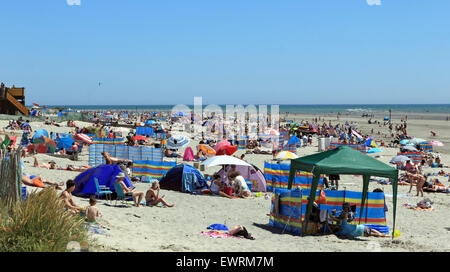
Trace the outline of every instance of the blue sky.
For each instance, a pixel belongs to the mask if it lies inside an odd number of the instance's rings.
[[[450,0],[381,0],[381,5],[369,6],[365,0],[238,0],[177,0],[165,1],[143,0],[81,0],[81,6],[68,6],[65,0],[15,0],[0,2],[1,17],[0,24],[0,80],[7,84],[26,87],[28,103],[75,105],[118,104],[193,104],[193,96],[202,96],[204,104],[291,104],[450,103]]]

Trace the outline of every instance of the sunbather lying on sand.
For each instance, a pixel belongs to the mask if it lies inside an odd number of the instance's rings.
[[[59,190],[63,190],[61,186],[65,183],[59,183],[53,182],[49,180],[43,179],[41,175],[39,175],[33,176],[35,175],[28,176],[27,174],[23,173],[22,176],[22,183],[26,185],[36,187],[43,188],[51,186],[54,187]]]
[[[127,162],[127,160],[117,158],[113,157],[110,156],[109,153],[105,152],[103,152],[101,153],[104,158],[105,158],[106,162],[106,164],[116,164],[124,162]]]
[[[80,172],[84,172],[87,168],[82,166],[80,167],[75,167],[71,165],[68,165],[66,168],[60,167],[54,161],[50,161],[49,164],[44,164],[46,163],[41,164],[40,165],[36,156],[33,156],[34,160],[34,165],[32,166],[39,168],[43,168],[55,170],[75,171]]]
[[[342,205],[343,210],[341,214],[337,217],[333,216],[331,219],[339,223],[339,229],[336,233],[339,237],[344,238],[353,238],[361,236],[369,237],[367,236],[382,237],[389,237],[389,235],[380,232],[376,230],[363,225],[353,225],[347,223],[352,221],[354,217],[352,216],[349,203],[345,202]]]

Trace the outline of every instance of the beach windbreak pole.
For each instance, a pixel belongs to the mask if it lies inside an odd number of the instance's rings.
[[[304,171],[312,173],[313,177],[310,194],[308,202],[304,225],[306,232],[308,224],[319,181],[320,175],[324,174],[363,175],[363,189],[361,202],[360,217],[359,222],[360,222],[368,192],[370,177],[375,176],[388,178],[392,180],[393,192],[393,234],[395,230],[398,180],[398,170],[363,153],[346,146],[340,146],[340,147],[323,152],[299,158],[291,161],[288,186],[291,190],[296,171]]]

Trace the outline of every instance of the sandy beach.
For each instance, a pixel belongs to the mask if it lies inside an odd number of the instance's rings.
[[[450,195],[445,193],[424,193],[424,197],[434,201],[434,211],[419,211],[408,209],[402,205],[409,203],[415,204],[424,198],[417,197],[415,188],[408,194],[409,186],[399,186],[397,212],[397,229],[401,231],[401,237],[395,239],[385,238],[361,237],[357,240],[341,240],[334,235],[298,237],[269,226],[269,215],[271,204],[270,197],[254,197],[250,199],[228,199],[216,196],[194,195],[171,191],[161,190],[166,200],[177,205],[172,208],[148,207],[116,207],[109,205],[106,200],[99,200],[97,205],[102,216],[98,221],[107,228],[107,235],[91,234],[99,242],[101,251],[125,251],[140,252],[144,251],[183,252],[226,252],[230,251],[247,252],[296,252],[319,251],[342,252],[393,251],[450,251],[450,247],[447,240],[450,230],[450,219],[447,212],[450,207]],[[443,142],[445,146],[436,149],[441,155],[441,159],[445,166],[450,164],[450,128],[449,121],[412,119],[408,121],[408,134],[418,137]],[[255,236],[255,240],[232,238],[212,238],[200,235],[200,231],[206,231],[207,226],[215,223],[224,224],[228,226],[243,225]],[[33,157],[23,158],[26,173],[35,175],[40,174],[45,178],[57,182],[65,182],[69,179],[74,179],[79,173],[75,172],[43,169],[33,167]],[[345,116],[338,120],[332,116],[324,118],[326,122],[330,121],[334,124],[347,121],[358,123],[358,130],[368,133],[372,128],[381,133],[377,139],[382,139],[389,129],[368,124],[367,118]],[[45,154],[37,154],[38,161],[47,163],[53,159],[60,166],[72,165],[77,166],[88,165],[89,153],[87,148],[80,154],[78,162]],[[375,182],[370,184],[369,190],[382,187],[386,195],[386,202],[389,210],[386,215],[388,226],[392,228],[392,189],[390,185],[381,185]],[[340,186],[352,191],[362,192],[362,177],[341,176]],[[264,170],[264,162],[272,159],[271,155],[246,154],[245,159]],[[42,128],[54,132],[67,132],[72,130],[61,123],[61,127],[47,126],[40,122],[31,122],[33,130]],[[297,148],[297,156],[304,156],[318,152],[318,139],[314,137],[312,146]],[[386,163],[397,154],[398,148],[382,147],[384,151],[379,159]],[[296,121],[309,120],[319,116],[305,115],[295,115],[287,117]],[[146,192],[151,185],[147,183],[135,183],[137,190]],[[82,207],[88,206],[88,199],[74,197],[75,202]],[[206,168],[203,174],[212,174],[219,169],[218,167]],[[424,173],[437,173],[441,168],[424,168]],[[192,139],[188,146],[194,149],[199,142]],[[439,177],[444,186],[450,185],[447,179]],[[0,129],[7,125],[8,121],[0,121]],[[430,129],[438,133],[436,137],[430,137]],[[82,128],[90,123],[76,122]],[[182,131],[174,131],[173,134],[187,134]],[[242,155],[246,150],[239,150],[236,155]],[[38,190],[29,186],[27,191]],[[450,169],[444,168],[447,173]]]

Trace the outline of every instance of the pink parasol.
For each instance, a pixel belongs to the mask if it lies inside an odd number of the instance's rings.
[[[434,140],[429,143],[433,146],[444,146],[444,144],[443,143],[439,141],[434,141]]]

